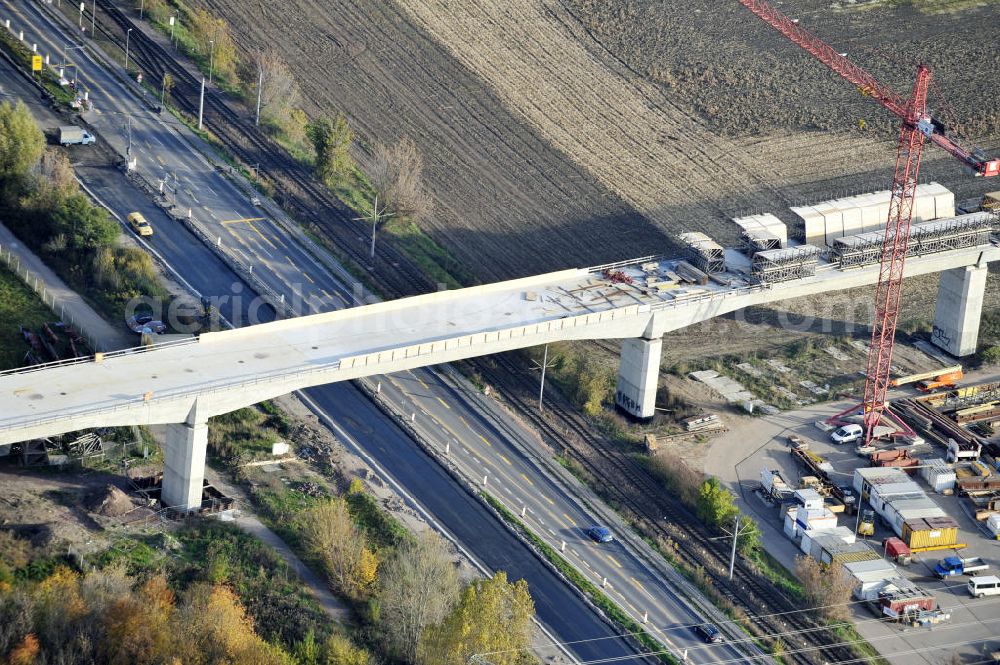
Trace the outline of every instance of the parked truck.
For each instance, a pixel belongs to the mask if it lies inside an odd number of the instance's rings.
[[[963,558],[953,556],[942,559],[934,568],[934,572],[936,576],[942,579],[953,576],[964,575],[968,575],[972,576],[989,568],[989,564],[984,561],[981,557]]]
[[[59,129],[59,143],[62,145],[74,145],[78,144],[83,145],[93,144],[96,140],[94,136],[82,128],[74,126],[61,126]]]
[[[919,381],[916,385],[917,390],[921,392],[931,392],[940,389],[954,389],[964,377],[963,371],[960,367],[958,370],[944,373],[927,380]]]

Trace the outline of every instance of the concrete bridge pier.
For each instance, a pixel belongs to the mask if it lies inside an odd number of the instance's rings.
[[[641,419],[650,419],[654,416],[663,338],[658,337],[654,339],[638,338],[625,340],[622,346],[618,379],[615,399],[617,406],[633,417]]]
[[[973,354],[976,350],[982,307],[987,275],[987,264],[982,264],[941,271],[939,289],[931,340],[938,346],[954,356],[959,357]]]
[[[185,423],[167,425],[164,449],[164,473],[162,486],[161,501],[164,506],[185,510],[195,510],[201,507],[204,479],[208,430],[207,417],[198,417],[198,403],[196,402]]]

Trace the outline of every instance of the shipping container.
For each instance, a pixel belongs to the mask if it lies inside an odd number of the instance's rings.
[[[824,508],[824,498],[814,489],[799,489],[794,492],[795,498],[801,506],[807,510],[820,510]]]
[[[958,536],[958,523],[949,517],[927,519],[919,518],[908,519],[904,522],[901,536],[904,542],[912,549],[956,545]]]
[[[908,615],[912,615],[918,612],[931,610],[936,607],[936,601],[934,596],[911,581],[904,578],[895,578],[886,581],[878,593],[878,603],[884,615],[894,618],[901,619]]]
[[[837,545],[831,545],[823,550],[820,555],[819,562],[829,564],[845,564],[855,562],[875,560],[881,558],[878,552],[873,549],[864,542],[857,541],[853,543],[844,543]]]
[[[855,542],[855,536],[852,530],[847,527],[840,526],[833,529],[820,531],[811,531],[803,532],[800,548],[803,553],[819,561],[822,561],[821,552],[829,546],[839,543],[851,543]]]
[[[873,467],[855,469],[853,481],[853,487],[858,494],[868,494],[871,486],[885,482],[897,482],[908,481],[909,477],[904,472],[893,468]]]

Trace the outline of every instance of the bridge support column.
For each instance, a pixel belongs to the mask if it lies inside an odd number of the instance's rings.
[[[201,505],[202,499],[208,432],[207,419],[194,419],[195,409],[192,413],[188,423],[171,424],[166,427],[166,440],[164,448],[164,473],[162,486],[161,501],[164,506],[190,510],[198,509]]]
[[[975,352],[977,344],[981,313],[988,268],[984,265],[950,269],[941,273],[932,337],[933,343],[951,354],[958,357],[969,355]]]
[[[616,403],[622,410],[637,418],[646,419],[652,418],[655,412],[655,404],[662,347],[662,338],[652,339],[638,338],[625,340],[622,346],[616,396]]]

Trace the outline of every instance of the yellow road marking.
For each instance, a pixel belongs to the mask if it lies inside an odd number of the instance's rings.
[[[254,222],[263,221],[267,218],[261,217],[255,218],[245,218],[226,220],[220,221],[221,224],[226,225],[242,223],[246,223],[248,227],[252,230],[273,249],[277,249],[273,242],[258,229],[254,223]],[[291,263],[290,257],[288,260]],[[293,267],[296,267],[293,262]]]
[[[330,293],[326,290],[324,289],[320,289],[320,290],[324,295],[326,297],[330,299],[332,299],[333,298]]]
[[[521,475],[523,479],[533,486],[535,484],[534,483],[526,474],[522,473]]]
[[[511,462],[507,457],[502,454],[500,454],[501,459],[509,466],[513,466]]]
[[[552,505],[556,505],[554,501],[548,497],[544,495],[542,495],[544,499]]]
[[[622,565],[611,555],[606,553],[606,557],[615,565],[619,568],[622,568]]]
[[[449,410],[451,409],[450,405],[447,404],[441,397],[437,397],[438,401]]]
[[[468,423],[464,418],[465,417],[460,415],[459,418],[463,424],[467,427],[470,427]]]
[[[564,517],[568,520],[568,522],[575,526],[576,524],[575,520],[572,519],[568,514],[564,513],[563,512]]]
[[[636,579],[636,578],[632,577],[630,578],[634,585],[641,589],[645,591],[645,589],[641,582]]]
[[[416,377],[418,381],[424,388],[429,390],[429,386],[428,385],[422,378]]]
[[[487,440],[484,436],[480,435],[479,434],[479,438],[488,446],[492,447],[492,445],[489,440]]]
[[[258,221],[262,221],[266,218],[260,217],[255,218],[242,218],[229,220],[225,220],[221,222],[222,224],[249,223]]]
[[[311,283],[315,284],[315,282],[313,278],[307,273],[303,271],[303,274],[307,280]]]
[[[156,160],[160,163],[161,166],[165,166],[165,162],[163,158],[158,154],[155,155]]]

